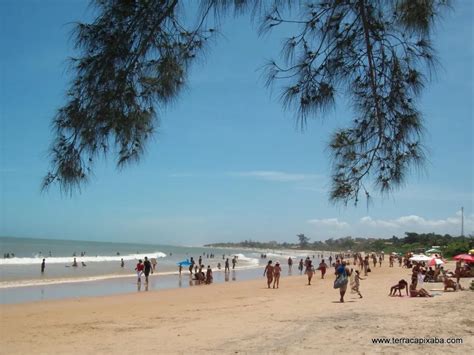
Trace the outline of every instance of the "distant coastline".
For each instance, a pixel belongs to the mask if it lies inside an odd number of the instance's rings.
[[[405,237],[401,238],[394,236],[388,239],[378,238],[352,238],[351,236],[335,239],[331,238],[324,241],[320,241],[310,242],[310,239],[302,234],[297,235],[303,242],[298,243],[280,242],[273,241],[265,242],[246,240],[237,243],[231,242],[224,242],[207,244],[203,247],[226,248],[238,248],[261,249],[296,250],[300,251],[307,250],[335,252],[349,251],[362,252],[380,252],[389,253],[393,252],[402,253],[413,251],[423,252],[435,246],[439,246],[444,256],[449,257],[462,253],[474,247],[474,235],[455,237],[447,234],[443,235],[432,233],[424,233],[420,234],[412,232],[406,232]]]

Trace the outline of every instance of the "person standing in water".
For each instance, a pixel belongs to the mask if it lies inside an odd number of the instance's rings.
[[[121,268],[125,267],[124,266],[124,261],[122,257],[121,259]]]
[[[267,276],[267,283],[269,289],[273,280],[274,274],[274,268],[271,260],[269,260],[267,266],[266,266],[264,271],[263,276]]]
[[[298,270],[299,268],[300,273],[302,273],[304,264],[303,259],[301,259],[299,263]]]
[[[149,275],[152,270],[152,265],[151,263],[145,255],[144,262],[144,264],[143,265],[144,267],[145,281],[147,285],[149,281]]]
[[[143,273],[144,266],[141,259],[140,259],[137,264],[135,269],[137,273],[137,281],[140,285],[141,283],[141,276]]]
[[[44,273],[45,267],[45,259],[42,260],[41,269],[41,273]]]
[[[293,261],[291,257],[288,258],[288,263],[289,271],[291,271],[293,263]]]
[[[228,257],[225,261],[225,272],[229,272],[228,271],[230,272],[229,260]]]
[[[235,255],[232,260],[233,269],[235,269],[235,267],[237,262],[237,258]]]
[[[191,258],[189,267],[189,271],[191,275],[193,274],[193,270],[195,263],[194,259],[193,258],[192,256]]]
[[[151,258],[150,260],[152,267],[151,271],[152,275],[153,273],[156,269],[157,263],[157,259],[155,258]]]

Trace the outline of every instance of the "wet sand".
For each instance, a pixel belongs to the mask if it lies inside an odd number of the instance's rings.
[[[469,353],[474,345],[474,291],[453,292],[433,291],[440,294],[432,298],[388,297],[389,287],[402,278],[409,280],[409,270],[397,267],[389,268],[387,260],[382,268],[373,268],[367,279],[361,282],[362,299],[348,291],[345,304],[338,303],[339,293],[332,286],[334,278],[330,270],[325,280],[321,280],[318,271],[311,286],[306,286],[306,276],[285,277],[285,266],[279,289],[267,289],[265,279],[208,285],[183,289],[172,289],[120,295],[37,302],[22,304],[0,305],[0,354],[17,354],[31,352],[45,354],[66,354],[73,353],[96,354],[153,352],[159,354],[212,354],[216,353],[289,354],[326,352],[367,353]],[[380,337],[436,338],[446,340],[450,338],[462,338],[464,344],[373,344],[372,339]],[[424,284],[427,290],[442,290],[442,283]],[[464,288],[469,285],[470,279],[461,279]]]

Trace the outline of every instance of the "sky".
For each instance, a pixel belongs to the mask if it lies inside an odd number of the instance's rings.
[[[304,132],[296,128],[294,114],[283,109],[276,89],[272,92],[265,88],[260,67],[271,58],[278,59],[282,39],[290,34],[283,31],[261,37],[248,17],[228,18],[222,22],[219,38],[211,45],[204,58],[193,66],[186,89],[174,103],[161,112],[160,125],[141,162],[118,171],[111,156],[98,162],[91,182],[72,196],[62,196],[57,187],[41,193],[41,180],[49,169],[48,150],[52,138],[51,119],[64,102],[70,76],[66,59],[75,54],[70,35],[74,21],[90,20],[91,12],[86,1],[36,0],[0,0],[0,236],[192,245],[223,241],[255,240],[296,242],[298,233],[303,233],[314,241],[348,236],[359,237],[403,237],[406,231],[461,235],[461,207],[464,207],[464,232],[474,234],[473,55],[473,38],[474,1],[458,0],[436,28],[434,43],[441,65],[436,76],[427,86],[419,101],[427,130],[424,142],[429,160],[422,171],[414,171],[401,189],[386,197],[376,195],[368,207],[363,201],[356,207],[329,203],[330,169],[327,147],[330,133],[347,123],[353,115],[340,97],[334,109],[323,117],[312,119]]]

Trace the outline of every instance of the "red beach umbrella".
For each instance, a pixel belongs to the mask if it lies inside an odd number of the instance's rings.
[[[458,255],[453,257],[454,260],[461,260],[470,263],[474,263],[474,256],[467,254],[460,254]]]

